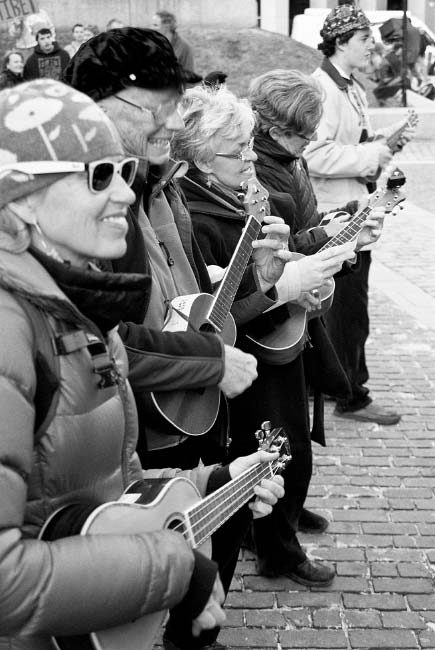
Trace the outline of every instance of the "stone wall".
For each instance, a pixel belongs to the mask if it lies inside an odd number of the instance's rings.
[[[103,30],[109,20],[115,17],[130,25],[145,27],[150,27],[151,19],[156,10],[163,9],[173,12],[176,16],[181,31],[184,26],[219,26],[230,25],[235,28],[246,27],[255,27],[257,20],[257,4],[256,0],[187,0],[45,0],[41,0],[38,5],[47,11],[57,27],[62,28],[71,26],[77,22],[96,24]]]

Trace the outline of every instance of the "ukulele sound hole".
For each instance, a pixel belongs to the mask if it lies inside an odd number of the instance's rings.
[[[208,323],[204,323],[199,327],[200,332],[207,333],[215,333],[216,331],[214,327],[210,324]]]
[[[180,533],[184,535],[186,530],[186,528],[184,522],[182,518],[176,518],[174,517],[169,521],[165,527],[171,530],[175,530]]]

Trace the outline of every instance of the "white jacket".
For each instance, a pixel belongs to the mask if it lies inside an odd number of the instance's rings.
[[[383,141],[359,143],[362,128],[360,115],[346,89],[341,89],[326,72],[318,67],[312,75],[321,85],[324,90],[323,113],[317,133],[318,139],[310,143],[304,153],[318,202],[319,211],[329,211],[352,200],[363,200],[368,194],[365,184],[356,179],[375,173],[379,166],[379,154]],[[369,136],[374,135],[368,116],[366,95],[360,84],[355,84],[365,115],[366,126]],[[377,134],[388,136],[386,132],[377,132]]]

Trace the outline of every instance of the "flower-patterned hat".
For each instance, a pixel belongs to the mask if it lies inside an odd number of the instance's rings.
[[[343,4],[334,8],[328,15],[320,32],[321,38],[333,38],[341,35],[353,30],[358,30],[370,27],[370,22],[362,10],[351,4]]]
[[[68,65],[64,73],[64,81],[98,101],[110,96],[129,86],[155,90],[171,88],[181,91],[185,81],[192,81],[190,74],[180,66],[170,43],[164,35],[152,29],[127,27],[100,33],[84,43]]]
[[[1,133],[0,152],[0,208],[12,201],[30,194],[39,189],[55,182],[67,174],[62,173],[33,175],[14,170],[14,163],[29,161],[60,161],[89,162],[115,155],[124,155],[122,145],[118,134],[112,123],[101,109],[87,96],[60,82],[50,79],[38,79],[0,92],[0,129]]]

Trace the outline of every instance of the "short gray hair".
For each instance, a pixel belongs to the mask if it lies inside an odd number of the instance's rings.
[[[250,135],[255,123],[255,116],[248,102],[244,99],[240,99],[224,87],[212,88],[197,86],[186,91],[183,101],[183,118],[185,122],[185,129],[175,134],[173,142],[173,152],[176,157],[191,162],[199,162],[208,163],[214,158],[217,150],[218,140],[222,138],[231,141],[239,139],[242,134]]]
[[[297,70],[276,69],[265,73],[257,77],[251,82],[249,90],[249,98],[256,113],[258,131],[267,132],[274,126],[285,132],[304,133],[308,131],[314,131],[317,127],[322,114],[323,91],[316,81],[310,77]]]

